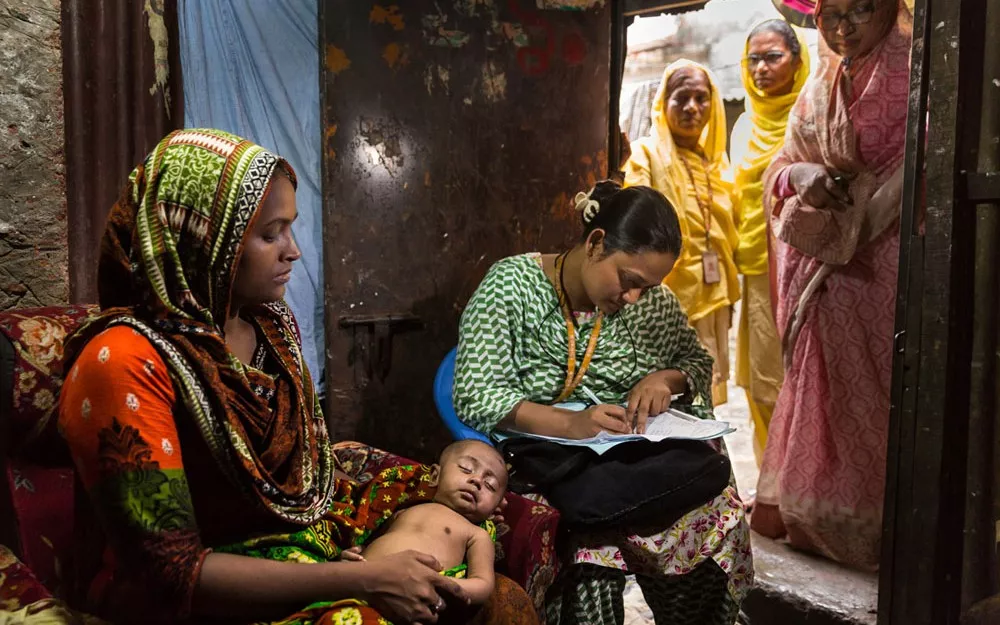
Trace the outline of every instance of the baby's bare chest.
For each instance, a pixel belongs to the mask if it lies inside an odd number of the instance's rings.
[[[447,508],[433,504],[423,504],[398,513],[383,534],[370,544],[364,551],[365,557],[373,558],[409,550],[417,551],[434,556],[444,568],[450,568],[464,562],[466,550],[472,531],[478,529],[464,518]],[[433,507],[441,507],[443,510],[425,509]]]
[[[392,533],[398,532],[433,537],[444,541],[465,544],[475,528],[470,522],[447,507],[432,503],[420,505],[400,512],[393,521],[388,531]]]

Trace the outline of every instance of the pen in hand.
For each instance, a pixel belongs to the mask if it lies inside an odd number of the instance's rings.
[[[591,390],[585,386],[581,386],[580,389],[581,391],[595,407],[602,404],[601,400]],[[634,433],[636,425],[636,421],[637,416],[633,416],[633,420],[631,430]]]
[[[601,404],[600,400],[590,389],[585,386],[581,386],[581,391],[595,406]]]
[[[594,406],[601,405],[601,401],[587,386],[581,386],[580,390]],[[631,416],[631,423],[630,430],[633,434],[637,432],[638,420],[638,410],[635,410]],[[679,394],[672,394],[671,401],[675,401],[683,397],[683,393]]]

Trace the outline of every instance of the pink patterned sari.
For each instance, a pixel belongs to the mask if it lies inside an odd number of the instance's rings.
[[[761,470],[753,528],[775,538],[786,531],[793,544],[855,567],[874,568],[878,563],[883,503],[899,239],[898,224],[907,106],[912,20],[907,9],[901,5],[897,21],[880,44],[863,58],[854,59],[847,72],[841,58],[824,49],[822,67],[806,86],[791,115],[785,147],[765,174],[766,200],[772,234],[772,289],[776,291],[776,320],[783,339],[786,377],[778,399]],[[818,163],[849,174],[853,206],[842,213],[807,206],[795,195],[782,199],[774,196],[782,169],[801,162]]]

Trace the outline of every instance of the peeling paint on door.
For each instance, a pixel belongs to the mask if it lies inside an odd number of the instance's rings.
[[[605,6],[605,0],[536,0],[536,5],[538,9],[555,10],[585,10],[593,8],[599,8]]]
[[[380,5],[374,5],[369,16],[369,21],[374,24],[387,24],[397,31],[402,31],[405,27],[404,19],[397,5],[391,5],[387,8]]]
[[[478,16],[480,7],[486,9],[495,15],[496,11],[494,0],[456,0],[455,5],[457,10],[464,15],[471,17]]]
[[[492,61],[488,61],[483,67],[482,74],[482,91],[487,101],[495,103],[506,98],[507,86],[507,79],[506,74],[495,65]]]
[[[514,22],[498,22],[494,24],[494,30],[505,39],[510,42],[517,48],[525,47],[530,43],[522,25]]]
[[[585,155],[580,158],[580,164],[585,168],[579,179],[581,190],[588,190],[594,187],[598,181],[603,179],[607,176],[608,160],[606,150],[600,150],[594,155]]]
[[[442,47],[460,48],[466,45],[470,39],[470,35],[460,30],[446,28],[445,26],[448,21],[448,17],[444,15],[425,15],[422,19],[425,40],[433,46]]]
[[[384,47],[382,57],[390,68],[395,69],[398,65],[402,66],[408,64],[409,60],[407,55],[403,48],[397,43],[389,43]]]
[[[324,133],[324,145],[327,156],[331,162],[336,159],[336,151],[333,147],[332,142],[338,130],[338,124],[334,123],[329,123],[326,127]]]
[[[343,50],[333,45],[327,45],[325,57],[325,66],[332,74],[337,75],[350,67],[351,61]]]
[[[430,65],[425,69],[424,78],[424,82],[428,95],[433,95],[436,84],[441,88],[445,94],[449,93],[450,83],[450,73],[448,69],[439,65]]]

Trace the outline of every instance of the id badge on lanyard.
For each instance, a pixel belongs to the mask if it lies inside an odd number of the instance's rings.
[[[718,284],[721,280],[721,276],[719,264],[719,255],[709,246],[703,255],[702,261],[703,267],[703,277],[705,284]]]

